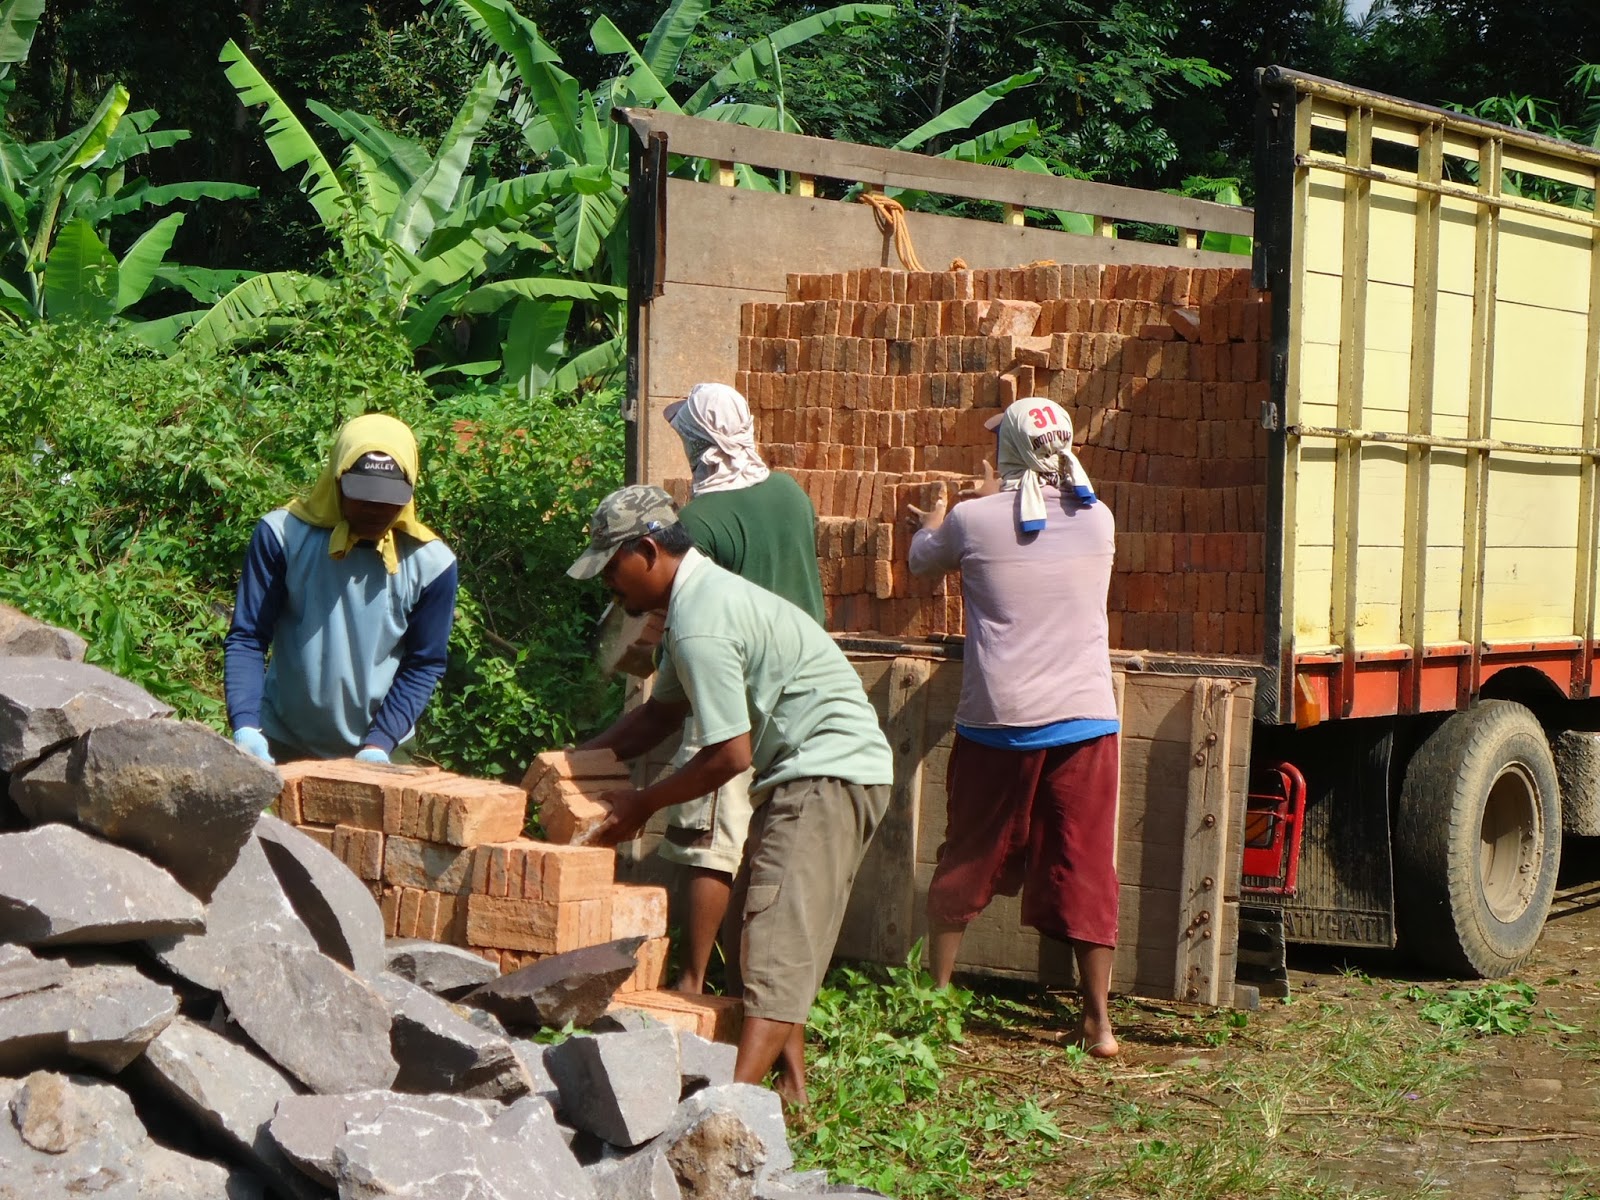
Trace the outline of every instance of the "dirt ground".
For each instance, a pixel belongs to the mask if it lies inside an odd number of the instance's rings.
[[[1568,839],[1555,907],[1531,961],[1517,978],[1537,989],[1531,1029],[1519,1034],[1468,1035],[1441,1049],[1438,1029],[1418,1012],[1427,1000],[1475,986],[1418,973],[1396,955],[1289,948],[1291,1001],[1263,1000],[1261,1011],[1231,1016],[1125,999],[1116,1006],[1124,1054],[1108,1067],[1041,1051],[1049,1030],[983,1029],[971,1042],[975,1070],[1049,1091],[1052,1111],[1065,1135],[1057,1154],[1025,1188],[983,1194],[1034,1197],[1329,1197],[1340,1196],[1600,1199],[1600,839]]]

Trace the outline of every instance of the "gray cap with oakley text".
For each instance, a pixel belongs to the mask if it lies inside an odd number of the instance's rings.
[[[568,568],[568,576],[579,579],[592,578],[600,573],[621,544],[631,539],[658,533],[678,523],[677,509],[667,491],[652,485],[631,485],[612,492],[598,506],[591,519],[589,548]]]

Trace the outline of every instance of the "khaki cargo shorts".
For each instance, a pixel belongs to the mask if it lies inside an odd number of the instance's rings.
[[[730,975],[740,982],[747,1016],[804,1024],[831,958],[860,862],[890,802],[890,785],[863,786],[829,778],[808,778],[778,786],[758,800],[730,904],[730,913],[742,913],[742,930]]]
[[[656,851],[665,860],[693,868],[716,871],[731,875],[738,871],[752,814],[749,789],[754,777],[754,770],[747,770],[708,795],[674,806],[668,810],[666,831]]]

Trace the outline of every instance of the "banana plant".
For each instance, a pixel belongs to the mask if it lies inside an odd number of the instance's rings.
[[[253,197],[256,189],[235,184],[194,182],[156,187],[141,177],[128,179],[129,162],[189,137],[186,130],[156,130],[154,111],[129,112],[129,92],[119,84],[109,89],[85,125],[62,139],[25,145],[0,131],[0,316],[20,324],[67,317],[125,326],[140,336],[159,341],[159,323],[145,329],[129,310],[156,287],[179,287],[204,296],[217,273],[197,271],[166,261],[184,214],[171,212],[155,221],[118,258],[109,245],[112,218],[204,199],[233,199]],[[9,13],[0,9],[0,49],[15,39],[15,5]]]
[[[228,77],[246,108],[260,106],[267,145],[280,169],[301,172],[300,187],[323,225],[335,239],[347,264],[398,307],[413,348],[439,368],[488,375],[506,368],[530,391],[550,383],[572,360],[561,337],[545,335],[540,353],[531,357],[509,344],[523,305],[534,304],[565,313],[578,301],[600,306],[618,320],[624,289],[554,276],[537,268],[550,262],[549,243],[557,201],[603,193],[612,183],[602,167],[577,164],[498,181],[470,168],[473,147],[509,82],[509,68],[491,62],[474,82],[435,153],[416,141],[388,131],[362,114],[309,101],[307,107],[342,140],[338,153],[325,152],[292,108],[231,40],[220,53]],[[327,289],[328,280],[303,272],[282,271],[247,279],[196,321],[183,340],[190,347],[215,350],[263,335]],[[485,321],[504,334],[497,357],[464,359],[458,336],[462,324]]]
[[[603,190],[570,194],[555,201],[548,274],[620,290],[626,287],[626,240],[627,132],[610,119],[614,106],[646,107],[767,128],[799,129],[782,107],[734,102],[729,95],[741,84],[778,74],[780,53],[831,30],[892,15],[892,5],[847,3],[810,15],[738,49],[725,65],[683,102],[672,96],[685,50],[713,0],[673,0],[639,49],[604,15],[594,22],[590,32],[597,52],[625,57],[627,69],[590,91],[564,70],[558,53],[510,0],[439,0],[454,5],[484,42],[504,55],[514,67],[521,90],[511,113],[535,159],[551,168],[574,170],[590,168],[603,172],[608,184]],[[547,361],[553,346],[563,346],[561,329],[576,310],[566,299],[525,296],[511,318],[513,338],[524,348],[517,352],[535,363]],[[606,318],[604,339],[572,360],[554,380],[569,384],[582,373],[612,372],[625,360],[625,341],[620,322]],[[742,185],[770,189],[773,183],[746,167],[738,169]]]

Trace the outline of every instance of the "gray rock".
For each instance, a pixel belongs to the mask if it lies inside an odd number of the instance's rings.
[[[473,1101],[445,1096],[404,1096],[382,1089],[333,1095],[293,1095],[280,1100],[269,1124],[269,1134],[281,1152],[311,1179],[330,1188],[337,1186],[335,1175],[335,1148],[350,1126],[369,1124],[391,1106],[433,1114],[463,1130],[488,1128],[502,1107],[492,1101]]]
[[[82,662],[87,648],[86,640],[75,633],[38,621],[12,606],[0,604],[0,657],[22,657],[77,661]]]
[[[267,1129],[280,1101],[296,1094],[293,1083],[270,1063],[205,1026],[179,1016],[150,1043],[135,1069],[153,1088],[207,1130],[219,1135],[286,1195],[310,1199],[320,1194],[283,1154]]]
[[[598,1033],[607,1032],[634,1032],[666,1025],[658,1017],[640,1008],[626,1007],[614,1007],[587,1027],[590,1032]]]
[[[91,730],[70,747],[66,763],[44,765],[36,789],[30,773],[12,780],[12,797],[26,815],[61,813],[63,789],[70,789],[74,799],[72,822],[141,853],[168,869],[189,890],[206,900],[234,863],[264,808],[277,798],[283,783],[275,768],[237,750],[231,743],[197,721],[126,720]]]
[[[529,1077],[535,1094],[545,1095],[555,1107],[559,1108],[559,1091],[545,1064],[545,1053],[549,1047],[526,1039],[511,1039],[511,1044]]]
[[[36,829],[0,835],[0,941],[32,945],[111,944],[203,929],[203,909],[199,901],[177,884],[169,873],[129,850],[103,842],[69,825],[47,825]]]
[[[558,1133],[553,1115],[545,1102],[529,1096],[504,1109],[487,1127],[467,1128],[427,1111],[393,1104],[367,1123],[350,1122],[335,1148],[334,1173],[344,1200],[378,1200],[389,1197],[422,1200],[596,1200],[594,1189]]]
[[[435,994],[453,998],[458,993],[487,983],[499,977],[499,968],[477,954],[463,948],[423,939],[387,939],[384,949],[384,965],[386,970]]]
[[[384,952],[383,918],[376,902],[361,880],[328,850],[291,825],[273,816],[263,816],[256,828],[262,847],[289,901],[322,953],[370,980],[383,970]]]
[[[23,1079],[0,1079],[0,1197],[33,1200],[88,1196],[103,1200],[256,1200],[263,1195],[259,1182],[248,1174],[175,1152],[150,1140],[129,1099],[115,1085],[92,1078],[38,1072]]]
[[[316,948],[315,941],[291,905],[261,846],[259,836],[252,835],[240,852],[237,861],[217,887],[205,912],[204,932],[149,941],[149,948],[163,965],[181,977],[208,990],[219,990],[225,964],[241,947],[264,942],[278,942]]]
[[[138,687],[100,668],[80,662],[44,657],[0,657],[0,769],[9,773],[93,729],[118,722],[170,715],[172,710]]]
[[[676,1031],[660,1029],[578,1036],[547,1049],[544,1062],[561,1095],[561,1109],[568,1123],[620,1147],[638,1146],[663,1132],[672,1120],[681,1089]]]
[[[738,1200],[754,1195],[755,1189],[792,1170],[793,1162],[778,1095],[765,1088],[741,1083],[705,1088],[682,1102],[659,1143],[667,1154],[687,1200],[696,1198]]]
[[[678,1036],[683,1094],[687,1095],[706,1087],[722,1086],[733,1083],[733,1075],[737,1052],[737,1046],[710,1041],[688,1031],[678,1031]]]
[[[682,1200],[682,1192],[665,1154],[650,1144],[627,1156],[603,1159],[584,1168],[600,1200]]]
[[[307,947],[281,943],[242,947],[229,961],[222,975],[221,993],[232,1018],[275,1063],[314,1091],[324,1094],[389,1087],[398,1069],[390,1051],[390,1015],[382,998],[364,981],[328,957]]]
[[[464,994],[460,1002],[491,1011],[510,1026],[542,1026],[559,1029],[569,1024],[586,1029],[604,1013],[619,987],[637,967],[636,951],[644,939],[635,937],[553,955]]]
[[[115,962],[72,967],[60,985],[0,1000],[0,1074],[13,1075],[68,1059],[81,1060],[115,1073],[134,1060],[177,1014],[178,1003],[173,991],[144,977],[136,968]]]
[[[27,826],[51,823],[76,823],[77,790],[66,778],[74,743],[68,743],[18,771],[14,777],[15,782],[11,804],[15,806],[22,825]]]
[[[389,1006],[392,1017],[391,1050],[400,1068],[391,1086],[395,1091],[420,1094],[443,1093],[467,1097],[509,1100],[529,1094],[534,1085],[507,1038],[483,1032],[457,1014],[449,1004],[414,984],[382,971],[373,985]]]
[[[69,965],[58,960],[37,958],[24,946],[0,943],[0,1001],[13,997],[58,986],[65,982],[70,972]]]

